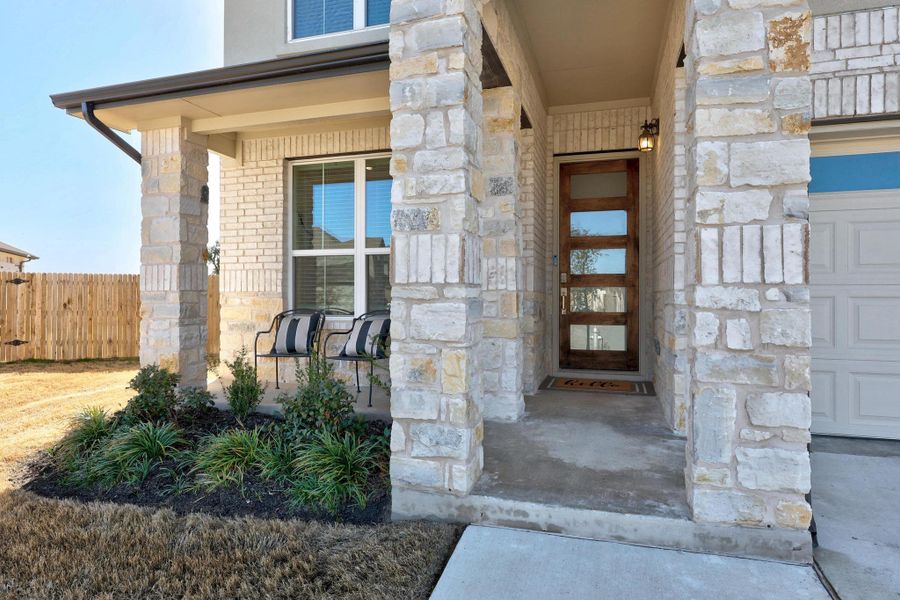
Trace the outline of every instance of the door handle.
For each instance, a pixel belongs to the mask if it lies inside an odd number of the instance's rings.
[[[563,287],[560,290],[560,314],[564,315],[567,314],[568,308],[567,304],[568,304],[568,292],[567,288]]]

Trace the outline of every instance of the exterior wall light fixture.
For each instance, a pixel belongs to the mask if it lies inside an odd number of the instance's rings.
[[[655,149],[657,137],[659,133],[659,118],[649,121],[645,121],[641,128],[641,132],[639,139],[638,147],[641,152],[651,152]]]

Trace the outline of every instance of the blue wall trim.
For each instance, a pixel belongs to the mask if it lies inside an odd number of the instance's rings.
[[[900,188],[900,152],[820,157],[811,157],[811,182],[809,186],[810,193],[892,189]]]

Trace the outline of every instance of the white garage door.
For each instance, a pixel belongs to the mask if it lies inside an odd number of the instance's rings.
[[[900,189],[811,194],[811,215],[810,271],[813,343],[812,382],[813,433],[900,439]]]

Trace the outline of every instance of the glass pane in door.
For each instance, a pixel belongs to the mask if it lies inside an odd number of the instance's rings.
[[[569,291],[569,310],[574,313],[589,312],[616,313],[624,313],[626,309],[626,288],[622,287],[571,287]]]
[[[575,350],[614,351],[627,351],[626,341],[627,337],[626,325],[594,325],[572,324],[570,328],[570,349]]]
[[[570,232],[573,237],[618,236],[627,235],[627,212],[623,210],[614,210],[612,211],[595,211],[575,212],[571,213],[570,224]]]
[[[626,273],[626,249],[579,249],[570,251],[570,274],[575,275],[592,275],[615,274],[621,275]]]
[[[628,185],[628,175],[626,171],[617,172],[576,174],[572,175],[570,181],[570,198],[573,199],[626,197]]]

